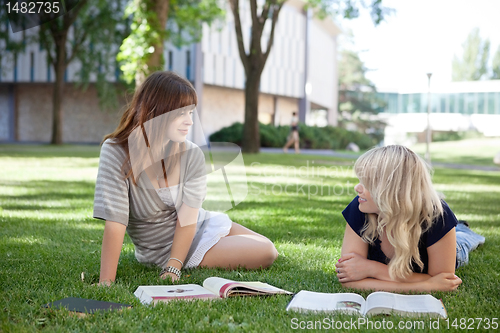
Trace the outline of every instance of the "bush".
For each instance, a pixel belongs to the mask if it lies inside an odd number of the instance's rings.
[[[231,142],[236,144],[241,147],[242,143],[242,137],[243,125],[242,123],[236,122],[229,126],[225,127],[218,131],[210,135],[209,140],[212,142]]]
[[[480,138],[485,136],[480,133],[481,132],[475,131],[449,131],[443,132],[433,131],[432,134],[432,141],[434,142],[447,141],[458,141],[466,139],[475,138]]]
[[[373,147],[381,141],[377,136],[371,136],[360,132],[350,131],[342,128],[329,126],[324,127],[308,126],[301,123],[299,127],[300,145],[302,148],[343,150],[351,142],[356,143],[360,149],[367,149]],[[260,124],[260,133],[261,147],[274,147],[279,148],[284,146],[290,132],[290,126],[280,126],[276,127],[271,125]],[[243,124],[239,123],[235,123],[212,134],[209,138],[211,142],[231,142],[241,146],[242,140]]]

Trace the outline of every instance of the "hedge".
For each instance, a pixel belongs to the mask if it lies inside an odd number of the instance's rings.
[[[357,144],[360,149],[367,149],[377,145],[380,141],[380,137],[371,136],[360,132],[350,131],[342,128],[329,126],[324,127],[308,126],[301,123],[299,127],[300,145],[301,148],[344,150],[350,142]],[[290,132],[290,126],[278,126],[268,125],[260,123],[260,135],[261,147],[284,147]],[[242,140],[243,124],[238,122],[213,133],[209,138],[211,142],[231,142],[241,146]]]

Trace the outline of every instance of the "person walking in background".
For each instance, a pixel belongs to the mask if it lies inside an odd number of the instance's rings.
[[[286,154],[288,151],[288,147],[290,147],[293,143],[294,145],[295,152],[296,154],[300,153],[299,147],[299,143],[298,122],[298,118],[295,111],[292,114],[291,124],[291,128],[290,133],[288,137],[288,141],[287,142],[283,148],[283,150]]]

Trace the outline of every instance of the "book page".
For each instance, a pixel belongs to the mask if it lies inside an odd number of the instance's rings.
[[[441,301],[435,298],[431,295],[403,295],[384,292],[376,292],[369,295],[366,300],[366,314],[390,313],[393,311],[402,314],[422,314],[426,313],[439,315],[446,319],[446,312]]]
[[[147,286],[139,286],[134,295],[139,298],[142,302],[147,304],[151,303],[155,303],[159,301],[167,301],[175,299],[201,299],[216,298],[217,296],[210,291],[196,284],[188,284],[184,285],[169,285]]]
[[[364,309],[364,305],[365,301],[362,296],[352,293],[321,293],[302,290],[294,296],[294,297],[287,307],[287,311],[292,310],[302,312],[332,312],[337,311],[349,313],[356,313],[361,314]]]
[[[280,293],[284,293],[291,294],[291,293],[263,282],[243,282],[235,281],[217,277],[211,277],[204,280],[203,286],[215,294],[219,295],[220,297],[224,297],[240,295],[260,295]]]
[[[213,293],[220,296],[219,293],[221,288],[226,284],[231,283],[235,283],[235,281],[230,280],[218,277],[210,277],[206,279],[205,279],[203,283],[203,287],[207,289]]]

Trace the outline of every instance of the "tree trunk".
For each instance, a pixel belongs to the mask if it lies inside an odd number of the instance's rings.
[[[152,0],[151,3],[152,9],[156,14],[158,27],[159,31],[163,33],[166,28],[166,24],[168,15],[169,7],[169,1],[163,0]],[[163,61],[164,39],[160,38],[162,39],[153,45],[154,51],[151,56],[148,62],[148,68],[150,73],[154,71],[163,69]]]
[[[159,36],[159,40],[153,45],[154,49],[153,53],[149,57],[145,65],[144,70],[137,71],[135,80],[136,86],[139,86],[145,79],[148,75],[156,71],[163,70],[164,68],[163,54],[164,48],[164,36],[169,9],[170,0],[149,0],[147,4],[148,6],[148,10],[155,12],[157,21],[155,22],[150,22],[153,30],[158,32]]]
[[[243,129],[242,151],[248,153],[259,153],[260,149],[260,135],[258,117],[258,105],[260,89],[260,80],[262,71],[254,70],[247,74],[245,92],[245,121]]]
[[[63,144],[62,135],[62,127],[63,123],[62,110],[62,99],[64,91],[64,74],[66,67],[66,47],[67,31],[61,31],[59,35],[54,37],[56,52],[56,57],[54,65],[55,76],[55,80],[53,92],[53,116],[52,133],[51,144]]]

